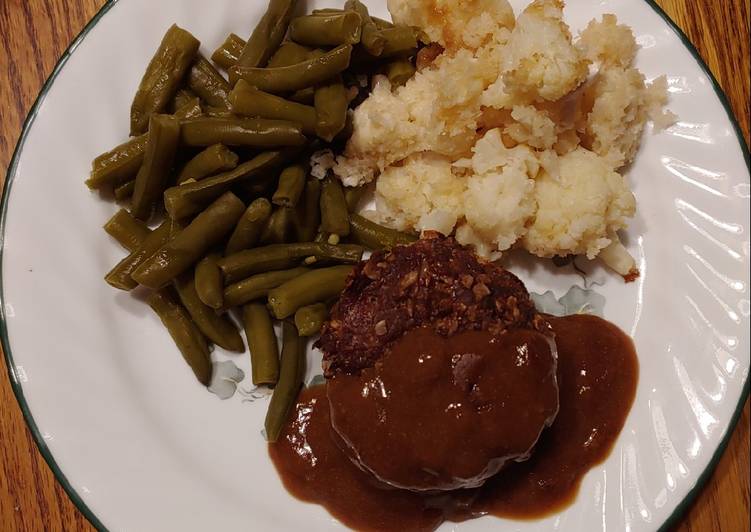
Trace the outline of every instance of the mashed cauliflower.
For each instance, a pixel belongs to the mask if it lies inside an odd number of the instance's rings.
[[[332,169],[345,185],[354,186],[376,180],[376,211],[367,214],[381,223],[404,230],[452,232],[460,242],[473,245],[480,254],[492,258],[515,246],[541,257],[576,255],[598,256],[624,277],[635,272],[635,263],[618,240],[617,231],[624,229],[635,211],[635,200],[626,180],[618,171],[634,159],[647,120],[654,120],[656,130],[671,124],[676,118],[662,108],[668,102],[664,77],[649,84],[633,65],[637,47],[632,31],[610,14],[590,23],[575,40],[563,19],[562,0],[534,0],[515,20],[508,0],[388,0],[394,22],[418,26],[445,50],[430,66],[417,73],[406,85],[393,89],[385,78],[378,79],[369,97],[354,111],[354,133],[340,157],[325,153],[313,161],[318,173]]]

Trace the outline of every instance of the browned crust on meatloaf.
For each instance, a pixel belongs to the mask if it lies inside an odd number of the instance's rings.
[[[332,310],[329,320],[324,324],[320,338],[316,344],[323,352],[324,373],[328,377],[341,372],[352,374],[372,365],[383,356],[393,342],[410,329],[423,326],[430,326],[439,334],[446,336],[466,330],[487,330],[493,334],[501,334],[508,329],[525,328],[543,329],[548,325],[537,312],[524,285],[516,276],[495,264],[479,260],[471,250],[458,244],[454,239],[432,234],[412,245],[395,247],[391,252],[375,252],[369,259],[356,266],[339,300]]]

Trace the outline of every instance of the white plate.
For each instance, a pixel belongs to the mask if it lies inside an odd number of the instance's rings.
[[[116,530],[148,530],[329,529],[338,527],[322,507],[297,503],[284,490],[268,458],[260,431],[266,401],[243,402],[238,394],[225,402],[198,386],[157,319],[143,302],[108,287],[101,278],[124,253],[100,228],[115,208],[82,185],[92,158],[126,138],[130,100],[148,60],[167,26],[174,21],[198,35],[207,54],[231,31],[246,36],[266,2],[227,0],[123,0],[107,4],[65,54],[30,114],[8,174],[3,205],[3,345],[18,400],[42,452],[75,503],[96,526]],[[507,530],[655,530],[680,514],[718,460],[748,392],[749,348],[749,174],[747,158],[721,92],[690,46],[652,4],[632,0],[576,0],[567,10],[567,19],[575,30],[603,12],[613,12],[633,28],[642,47],[637,64],[649,78],[668,74],[672,99],[669,107],[680,116],[680,123],[661,135],[648,135],[630,174],[638,201],[638,213],[628,232],[628,244],[643,272],[637,283],[629,284],[590,265],[590,280],[605,281],[595,289],[606,297],[605,316],[634,336],[642,370],[637,396],[625,427],[610,457],[586,475],[577,501],[561,513],[541,521],[515,522],[488,517],[443,529],[480,530],[501,525]],[[559,296],[581,279],[570,270],[556,271],[539,263],[515,268],[533,290],[553,289]],[[372,1],[374,12],[385,16],[384,1]],[[247,356],[232,358],[247,371]]]

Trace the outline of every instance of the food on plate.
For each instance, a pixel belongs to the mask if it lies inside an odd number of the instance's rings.
[[[613,269],[629,279],[639,272],[617,235],[635,214],[636,203],[624,171],[636,155],[647,120],[653,120],[655,131],[670,125],[675,117],[662,109],[668,100],[664,76],[650,82],[632,65],[638,48],[631,30],[610,14],[590,23],[575,39],[563,19],[563,3],[559,0],[535,0],[515,19],[507,0],[438,1],[389,0],[389,8],[396,22],[418,26],[433,43],[428,59],[404,86],[394,87],[387,77],[377,77],[370,96],[354,111],[352,136],[339,157],[314,155],[312,162],[318,174],[332,169],[347,187],[376,181],[376,208],[366,216],[396,229],[416,232],[431,230],[453,235],[462,243],[471,244],[483,257],[499,258],[502,252],[519,246],[540,257],[583,255],[591,259],[599,256]]]
[[[199,55],[193,64],[188,74],[187,86],[190,91],[200,97],[201,101],[212,107],[214,111],[218,112],[228,110],[230,106],[228,98],[230,87],[227,81],[208,60]]]
[[[247,42],[234,33],[230,33],[223,43],[212,53],[211,60],[217,65],[226,70],[230,67],[236,64]]]
[[[498,335],[507,330],[521,328],[543,330],[546,324],[538,314],[521,281],[512,274],[496,265],[478,260],[471,251],[458,245],[451,239],[439,238],[437,234],[435,238],[426,238],[407,246],[397,246],[391,252],[379,251],[358,265],[346,289],[342,292],[316,345],[323,351],[324,374],[328,377],[340,372],[353,373],[374,365],[385,353],[392,342],[414,327],[427,327],[444,336],[470,330],[486,330]]]
[[[243,306],[243,321],[252,361],[252,381],[254,385],[275,385],[279,377],[279,350],[271,316],[266,306],[262,303],[251,302]]]
[[[308,134],[315,133],[316,121],[316,111],[313,107],[285,99],[281,97],[261,91],[244,80],[239,80],[230,93],[230,108],[233,113],[240,116],[259,116],[264,118],[286,120],[301,124],[303,133]]]
[[[128,291],[135,288],[139,285],[131,276],[134,271],[162,247],[176,231],[176,224],[171,220],[166,220],[147,235],[141,242],[138,247],[111,269],[105,276],[106,282],[115,288]]]
[[[322,350],[333,427],[357,463],[381,481],[400,488],[422,491],[477,487],[511,461],[527,459],[542,430],[553,422],[558,409],[555,351],[545,334],[549,325],[536,311],[521,281],[495,264],[480,262],[471,251],[435,234],[420,241],[385,252],[377,252],[358,266],[331,313],[317,344]]]
[[[199,382],[207,387],[210,383],[212,368],[209,345],[205,337],[191,318],[186,310],[178,301],[171,287],[166,287],[160,290],[152,292],[148,299],[148,304],[159,317],[181,352],[183,357],[194,373]]]
[[[305,341],[300,337],[295,324],[285,320],[282,324],[282,346],[279,379],[275,387],[267,412],[264,425],[267,439],[272,442],[277,440],[288,419],[289,413],[294,406],[297,396],[302,385],[305,372],[306,356]]]
[[[330,51],[306,61],[288,66],[261,68],[234,66],[229,69],[230,82],[235,84],[240,78],[262,91],[272,93],[283,93],[287,91],[296,91],[322,83],[341,73],[349,66],[352,49],[352,45],[342,45]]]
[[[216,261],[220,258],[219,253],[210,253],[205,257],[196,265],[194,273],[194,281],[197,294],[200,300],[206,305],[215,310],[220,310],[224,305],[223,294],[224,281]]]
[[[105,231],[123,246],[127,251],[131,252],[138,248],[151,231],[146,224],[132,216],[126,209],[120,209],[104,226]]]
[[[300,335],[304,337],[310,337],[318,334],[328,316],[329,311],[326,303],[316,303],[298,308],[294,315],[294,321]]]
[[[182,82],[185,75],[194,60],[200,44],[198,40],[188,32],[174,24],[166,33],[157,51],[149,64],[136,93],[130,111],[130,135],[138,135],[144,133],[148,130],[150,117],[165,110]]]
[[[196,181],[220,172],[232,170],[237,166],[239,159],[238,155],[231,151],[225,146],[221,144],[215,144],[200,152],[184,165],[177,178],[177,183],[181,184],[191,179]]]
[[[250,67],[261,67],[265,65],[284,39],[297,2],[296,0],[270,0],[266,12],[255,27],[238,58],[237,64]]]
[[[361,101],[373,75],[394,70],[394,60],[412,65],[416,51],[416,29],[371,19],[364,4],[352,0],[347,10],[335,9],[294,17],[297,0],[273,0],[247,41],[231,33],[211,57],[214,63],[229,73],[229,79],[198,51],[200,41],[176,24],[169,28],[144,74],[131,106],[130,139],[93,160],[87,186],[126,204],[103,228],[129,252],[104,278],[116,289],[147,291],[146,300],[164,324],[200,383],[212,389],[219,378],[209,353],[215,345],[232,354],[245,351],[244,330],[250,351],[253,385],[274,387],[266,428],[269,439],[277,438],[301,386],[308,338],[317,335],[353,267],[368,249],[391,247],[415,238],[359,218],[354,212],[363,190],[344,190],[337,179],[320,180],[310,174],[309,158],[318,149],[343,145],[351,133],[351,109]],[[285,320],[281,356],[275,332],[276,320]],[[363,37],[366,43],[352,62],[352,51]],[[353,216],[357,237],[346,243]],[[403,64],[398,74],[404,79],[410,69]]]
[[[269,453],[287,489],[301,500],[321,504],[346,525],[359,530],[434,530],[445,520],[458,522],[488,514],[504,517],[537,518],[561,509],[574,499],[583,475],[606,457],[624,424],[636,391],[638,364],[631,339],[614,325],[596,316],[574,315],[561,318],[537,314],[521,281],[499,266],[485,261],[451,239],[430,233],[425,240],[374,254],[358,266],[323,327],[320,344],[324,354],[325,383],[304,389],[294,404],[288,421],[269,445]]]
[[[131,107],[131,139],[95,159],[86,185],[129,204],[109,220],[104,229],[129,252],[104,278],[115,289],[147,291],[146,301],[161,320],[199,383],[212,389],[217,378],[211,352],[214,345],[232,354],[250,350],[252,384],[273,389],[263,425],[270,455],[288,490],[302,499],[322,504],[346,524],[362,529],[435,529],[443,520],[459,521],[483,515],[535,517],[560,509],[572,499],[584,474],[607,455],[624,423],[635,391],[638,368],[631,340],[612,324],[593,316],[555,317],[539,313],[521,280],[492,260],[516,246],[541,257],[598,256],[624,276],[636,276],[635,263],[617,236],[637,207],[622,170],[635,157],[646,121],[669,125],[664,80],[648,83],[632,65],[637,49],[632,33],[612,16],[591,22],[575,40],[563,20],[560,0],[536,0],[516,18],[507,0],[389,0],[394,22],[373,17],[360,0],[294,17],[297,0],[272,0],[247,41],[232,33],[208,60],[198,52],[199,41],[185,30],[172,25],[148,66]],[[308,339],[321,334],[314,345],[323,351],[321,384],[305,386]],[[362,211],[374,188],[376,211]]]

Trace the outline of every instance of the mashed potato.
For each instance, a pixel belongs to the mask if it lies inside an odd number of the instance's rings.
[[[635,200],[625,178],[617,172],[636,155],[646,122],[653,119],[656,130],[671,124],[676,118],[662,108],[668,102],[664,77],[649,84],[632,64],[638,48],[631,30],[610,14],[590,23],[576,40],[563,20],[562,0],[535,0],[515,19],[507,0],[388,0],[395,22],[418,26],[446,49],[430,66],[417,73],[405,86],[393,89],[385,79],[379,79],[369,97],[354,112],[354,132],[341,156],[317,155],[318,173],[331,169],[348,187],[376,180],[376,211],[368,215],[391,227],[415,231],[436,230],[446,234],[455,233],[458,241],[476,246],[478,253],[494,259],[511,247],[522,247],[541,258],[581,253],[592,259],[598,255],[623,276],[633,274],[634,263],[618,239],[617,231],[626,227],[635,210]]]

